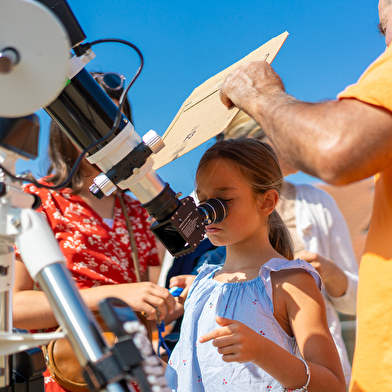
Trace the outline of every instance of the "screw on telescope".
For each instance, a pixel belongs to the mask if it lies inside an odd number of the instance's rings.
[[[7,74],[11,72],[15,66],[19,63],[20,59],[19,53],[14,49],[9,47],[3,49],[0,53],[0,73],[3,74]]]

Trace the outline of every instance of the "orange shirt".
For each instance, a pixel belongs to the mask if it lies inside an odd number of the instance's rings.
[[[339,99],[348,98],[354,98],[367,103],[382,107],[391,111],[392,111],[392,94],[391,90],[392,82],[391,78],[392,72],[392,45],[385,50],[385,51],[376,61],[372,63],[359,79],[357,83],[349,86],[342,92],[338,96]]]
[[[375,176],[375,193],[372,217],[365,248],[359,271],[359,281],[357,303],[357,338],[350,389],[350,392],[363,392],[392,391],[392,244],[392,161],[390,166]],[[354,98],[364,102],[385,108],[392,111],[392,44],[362,75],[357,84],[347,87],[338,97],[339,99],[348,98]]]

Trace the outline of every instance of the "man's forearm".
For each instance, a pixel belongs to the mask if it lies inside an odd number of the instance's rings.
[[[248,62],[227,77],[221,87],[220,96],[223,104],[229,107],[234,104],[256,120],[271,140],[280,155],[288,162],[299,169],[333,184],[345,184],[366,178],[384,169],[392,160],[392,112],[354,99],[316,103],[302,102],[285,93],[285,88],[278,74],[264,61]]]
[[[250,108],[249,114],[258,122],[275,147],[277,152],[289,163],[295,167],[311,175],[327,180],[328,174],[324,173],[329,169],[325,164],[325,155],[331,156],[331,152],[336,152],[335,146],[339,146],[337,127],[327,113],[330,102],[326,103],[313,104],[300,101],[283,92],[270,97],[265,96]]]
[[[392,132],[392,115],[384,110],[353,99],[318,103],[308,103],[300,101],[282,92],[261,100],[249,107],[249,114],[257,121],[268,136],[281,156],[292,165],[309,174],[318,177],[327,182],[338,185],[345,184],[366,178],[376,173],[389,164],[392,155],[389,148],[385,143],[385,132]]]

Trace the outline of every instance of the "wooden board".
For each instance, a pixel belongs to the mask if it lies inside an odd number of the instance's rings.
[[[212,77],[195,89],[182,106],[163,136],[165,147],[157,154],[153,156],[155,162],[154,167],[155,170],[169,163],[202,144],[226,129],[239,110],[234,107],[229,109],[224,106],[220,100],[219,96],[219,92],[221,85],[227,76],[244,64],[245,62],[259,60],[264,60],[271,63],[287,38],[289,33],[285,32],[269,41],[239,61]]]

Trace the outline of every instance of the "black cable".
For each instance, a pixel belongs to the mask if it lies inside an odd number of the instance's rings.
[[[83,151],[81,153],[75,162],[66,180],[55,186],[50,186],[40,183],[32,176],[31,172],[26,172],[21,175],[17,176],[11,173],[0,164],[0,169],[14,180],[22,182],[29,181],[38,187],[53,190],[59,190],[64,188],[68,185],[76,171],[78,170],[82,160],[89,151],[109,138],[115,133],[120,124],[122,111],[125,103],[125,99],[129,90],[138,78],[144,66],[144,59],[140,50],[133,44],[126,40],[113,38],[106,39],[102,39],[96,40],[90,43],[82,44],[78,46],[80,53],[84,53],[94,45],[102,43],[114,42],[124,44],[133,48],[137,53],[140,59],[140,63],[138,69],[133,78],[127,87],[122,93],[119,100],[119,106],[112,129],[108,134],[88,147]]]

